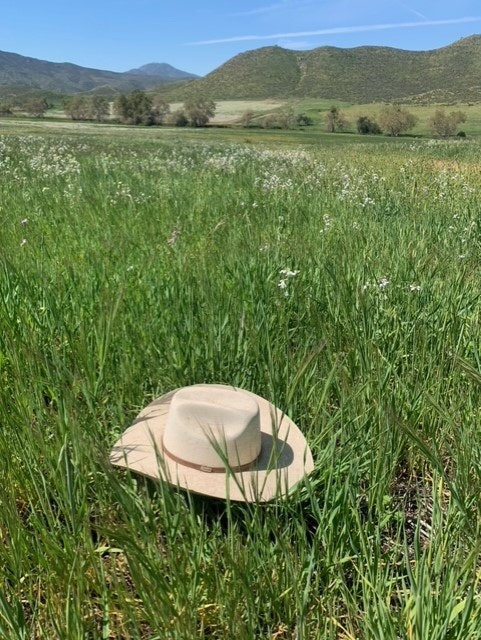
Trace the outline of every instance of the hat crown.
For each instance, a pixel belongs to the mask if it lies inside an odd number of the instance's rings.
[[[166,453],[186,464],[207,469],[235,468],[250,464],[258,458],[261,450],[261,436],[259,406],[254,398],[233,388],[210,385],[196,385],[178,390],[172,398],[163,439],[163,445]]]

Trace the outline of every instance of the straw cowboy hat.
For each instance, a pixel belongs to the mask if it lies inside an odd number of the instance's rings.
[[[209,496],[247,502],[265,502],[285,494],[314,468],[312,455],[303,435],[291,419],[267,400],[251,392],[230,386],[207,384],[199,384],[174,390],[160,397],[145,407],[113,447],[110,458],[112,464],[154,479],[160,479],[183,489]]]

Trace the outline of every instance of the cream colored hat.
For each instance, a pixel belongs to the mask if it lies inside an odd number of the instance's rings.
[[[314,468],[311,452],[303,435],[293,421],[271,403],[254,393],[230,386],[207,384],[199,384],[172,391],[155,400],[142,410],[132,425],[124,433],[114,446],[110,456],[111,463],[154,479],[160,479],[193,492],[215,497],[248,502],[265,502],[285,494]]]

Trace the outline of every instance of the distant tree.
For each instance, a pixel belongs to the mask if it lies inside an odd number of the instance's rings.
[[[296,124],[299,126],[310,126],[314,123],[313,122],[312,118],[303,113],[301,113],[296,116]]]
[[[341,131],[347,127],[348,122],[344,115],[338,107],[332,106],[327,113],[325,120],[326,130],[332,133],[337,131]]]
[[[0,116],[2,117],[14,115],[13,114],[12,108],[9,105],[1,103],[0,104]]]
[[[88,120],[90,117],[90,105],[89,101],[86,97],[82,96],[74,96],[67,101],[65,105],[65,112],[71,119],[75,121]]]
[[[36,118],[40,118],[44,116],[48,108],[48,104],[46,100],[41,98],[37,99],[32,99],[27,102],[24,107],[27,114],[31,116]]]
[[[416,125],[417,119],[411,112],[397,105],[385,105],[381,110],[379,117],[380,124],[383,130],[392,136],[397,136],[400,134],[410,130]]]
[[[142,125],[150,125],[155,124],[155,117],[152,110],[153,106],[152,98],[144,92],[140,90],[135,90],[129,94],[120,94],[114,102],[114,111],[124,124]]]
[[[285,129],[289,129],[294,125],[295,121],[295,114],[294,109],[291,105],[287,105],[278,112],[277,117],[279,128]]]
[[[377,122],[373,121],[369,117],[365,116],[359,116],[356,122],[356,126],[358,133],[363,134],[380,134],[381,130]]]
[[[437,109],[429,120],[428,123],[428,128],[434,133],[444,138],[447,138],[455,134],[459,124],[465,122],[467,118],[465,113],[461,111],[452,111],[448,113],[443,109]]]
[[[91,98],[90,103],[90,115],[92,119],[98,122],[102,122],[106,119],[110,112],[110,103],[104,96],[96,95]]]
[[[275,114],[267,114],[262,118],[261,125],[264,129],[279,129],[280,127],[278,120],[278,119]]]
[[[166,119],[166,123],[178,127],[185,127],[189,125],[189,121],[183,109],[177,109],[176,111],[170,112]]]
[[[240,123],[242,127],[248,128],[248,127],[252,126],[254,117],[255,117],[255,113],[254,111],[249,109],[249,110],[244,111],[240,119]]]
[[[162,97],[158,96],[154,96],[152,100],[152,112],[155,122],[155,124],[160,125],[164,123],[166,118],[170,112],[170,105]]]
[[[206,99],[202,97],[199,97],[192,99],[185,102],[183,108],[185,114],[188,119],[190,126],[195,127],[203,127],[207,125],[209,121],[215,114],[216,106],[215,102]]]
[[[116,116],[118,116],[121,121],[126,122],[129,117],[129,102],[128,98],[126,94],[119,94],[115,99],[113,105],[113,111]]]
[[[130,115],[131,124],[137,124],[150,125],[155,123],[155,119],[152,113],[153,100],[143,91],[139,90],[135,90],[129,95]]]

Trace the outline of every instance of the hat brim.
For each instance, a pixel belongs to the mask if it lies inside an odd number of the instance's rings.
[[[193,385],[200,387],[207,386],[222,389],[228,388],[253,397],[259,406],[261,437],[261,454],[249,470],[237,471],[228,468],[225,473],[211,473],[182,465],[163,453],[162,442],[171,400],[177,389],[158,398],[143,409],[132,424],[115,444],[110,455],[111,463],[155,480],[161,480],[183,489],[208,496],[247,502],[265,502],[286,494],[307,474],[314,468],[312,455],[303,434],[291,419],[267,400],[249,391],[222,385]]]

